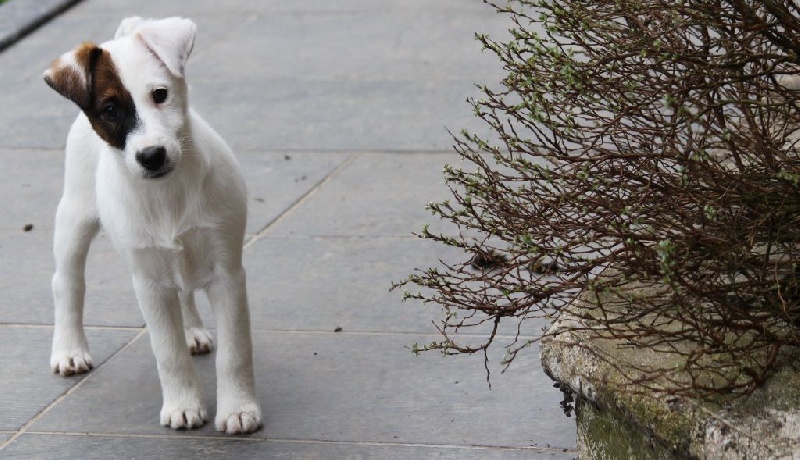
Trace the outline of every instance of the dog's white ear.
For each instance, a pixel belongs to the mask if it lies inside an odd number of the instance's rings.
[[[81,109],[85,109],[91,102],[92,70],[93,64],[103,52],[96,44],[87,42],[57,58],[43,74],[44,79],[47,84],[63,96],[75,102]]]
[[[136,34],[142,41],[174,76],[183,77],[186,63],[193,47],[196,33],[196,25],[189,19],[174,17],[159,20],[145,21],[136,28]]]
[[[134,32],[135,28],[143,22],[143,18],[136,16],[132,17],[128,17],[123,19],[118,27],[114,39],[130,35]]]

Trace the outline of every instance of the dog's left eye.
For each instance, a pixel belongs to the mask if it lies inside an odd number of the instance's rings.
[[[163,103],[167,98],[168,94],[168,92],[166,88],[158,88],[153,90],[151,94],[152,96],[153,102],[157,104]]]

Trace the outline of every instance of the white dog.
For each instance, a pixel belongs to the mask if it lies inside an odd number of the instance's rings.
[[[56,270],[52,282],[55,304],[55,321],[51,366],[54,372],[67,375],[89,371],[92,364],[82,323],[85,284],[84,271],[88,248],[101,225],[131,270],[136,295],[148,327],[163,392],[160,424],[174,428],[202,427],[206,419],[205,404],[189,353],[209,352],[211,343],[194,304],[193,290],[204,289],[214,311],[218,337],[216,364],[218,374],[216,429],[233,434],[253,432],[261,425],[261,412],[255,392],[250,328],[242,254],[246,214],[246,193],[243,179],[233,153],[219,135],[188,107],[184,68],[194,43],[196,25],[188,19],[143,20],[135,17],[122,20],[114,39],[99,45],[85,43],[59,57],[44,74],[45,81],[59,93],[77,104],[81,110],[67,138],[64,193],[57,210],[54,243]]]

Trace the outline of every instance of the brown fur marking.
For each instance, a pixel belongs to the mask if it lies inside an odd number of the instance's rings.
[[[135,105],[129,92],[123,85],[109,52],[92,43],[84,43],[72,51],[77,68],[71,64],[66,64],[59,58],[52,63],[49,74],[44,79],[55,90],[78,105],[88,118],[95,132],[112,147],[124,149],[127,135],[137,124]]]
[[[91,65],[92,55],[100,50],[94,43],[86,42],[76,48],[73,52],[73,56],[76,64],[66,63],[59,57],[52,62],[49,75],[45,76],[45,80],[48,85],[65,97],[76,103],[79,107],[84,108],[90,101],[89,96],[89,87],[91,75],[87,74]]]
[[[108,51],[104,50],[96,61],[93,74],[94,78],[92,104],[84,110],[97,134],[113,147],[120,149],[124,149],[127,135],[137,124],[135,107],[132,97],[122,83],[115,66]],[[106,110],[109,105],[114,106],[118,114],[117,119],[110,119],[107,115]]]

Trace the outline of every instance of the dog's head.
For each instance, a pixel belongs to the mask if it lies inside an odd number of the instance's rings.
[[[57,58],[44,73],[45,82],[62,95],[77,104],[89,120],[94,130],[109,146],[122,152],[124,162],[131,173],[141,178],[159,178],[168,175],[179,164],[182,154],[182,143],[186,136],[187,104],[187,86],[184,79],[184,68],[194,43],[196,27],[191,20],[180,18],[145,20],[135,17],[122,21],[113,40],[101,44],[85,43]]]

